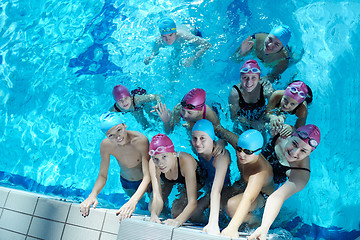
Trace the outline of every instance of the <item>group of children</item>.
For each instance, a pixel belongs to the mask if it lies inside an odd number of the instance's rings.
[[[84,217],[88,216],[90,207],[98,205],[97,196],[106,183],[111,155],[115,157],[120,167],[120,181],[125,192],[130,196],[130,200],[117,211],[120,220],[130,217],[143,195],[147,192],[150,196],[149,210],[151,214],[150,221],[179,227],[187,221],[205,224],[204,232],[232,237],[239,237],[238,231],[241,224],[247,222],[254,227],[258,227],[248,239],[265,239],[269,229],[276,218],[285,200],[305,187],[310,178],[310,154],[320,143],[320,133],[319,128],[311,124],[306,125],[307,107],[312,101],[312,91],[303,81],[294,81],[283,90],[274,91],[272,84],[288,66],[289,56],[287,45],[291,35],[290,29],[285,25],[276,26],[269,34],[256,34],[247,38],[230,58],[235,61],[240,61],[251,52],[259,59],[267,64],[272,64],[273,70],[269,75],[260,78],[261,69],[256,61],[252,59],[245,61],[240,70],[240,82],[233,86],[229,95],[229,105],[231,118],[234,122],[234,133],[223,127],[216,112],[206,104],[206,93],[203,89],[195,88],[189,91],[171,112],[161,100],[161,95],[148,94],[142,89],[130,92],[124,85],[116,85],[113,90],[114,106],[100,117],[100,127],[106,136],[100,147],[101,162],[99,174],[92,191],[88,198],[80,206],[80,211]],[[191,58],[184,59],[182,65],[189,66],[212,46],[199,36],[179,32],[172,18],[162,18],[159,25],[160,36],[155,45],[151,56],[145,59],[145,64],[149,64],[158,53],[159,48],[165,46],[188,41],[199,46],[200,50]],[[122,116],[123,112],[132,112],[140,122],[143,118],[142,114],[149,103],[157,103],[151,111],[158,114],[164,126],[164,134],[159,133],[150,140],[142,133],[128,130]],[[179,151],[168,136],[183,119],[186,123],[182,125],[189,131],[194,154]],[[231,185],[230,172],[231,155],[225,147],[227,141],[236,151],[237,164],[241,178]],[[174,186],[178,187],[178,195],[169,208],[168,197]],[[265,207],[261,223],[252,213],[254,209]],[[294,114],[297,118],[294,126],[285,123],[286,114]],[[225,214],[230,221],[221,231],[219,224],[219,218]],[[161,212],[170,214],[171,218],[161,221],[160,216]],[[264,137],[269,131],[272,137],[267,143]]]

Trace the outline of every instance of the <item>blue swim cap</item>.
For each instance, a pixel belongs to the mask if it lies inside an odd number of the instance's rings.
[[[108,130],[117,125],[124,123],[123,119],[121,118],[120,114],[113,112],[106,112],[102,114],[100,118],[100,127],[102,131],[106,134]]]
[[[162,36],[163,35],[173,33],[177,32],[176,31],[176,25],[173,19],[169,17],[165,17],[161,19],[160,18],[159,25],[159,30]]]
[[[197,121],[193,127],[192,130],[192,132],[197,131],[202,131],[209,135],[212,140],[215,140],[215,136],[213,124],[209,121],[205,119],[200,119],[202,120]]]
[[[285,46],[287,45],[289,41],[291,36],[291,32],[289,26],[285,25],[281,25],[274,27],[269,34],[272,34],[280,40],[284,47]]]
[[[253,151],[263,147],[264,140],[262,134],[258,131],[254,129],[250,129],[242,133],[239,137],[237,145],[238,146],[245,149]],[[258,156],[261,152],[261,150],[259,150],[253,153]]]

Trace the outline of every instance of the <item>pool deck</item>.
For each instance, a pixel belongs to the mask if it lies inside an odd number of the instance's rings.
[[[81,216],[79,209],[79,204],[43,195],[2,187],[0,187],[0,240],[33,240],[37,239],[54,240],[135,240],[143,239],[156,240],[168,240],[223,239],[231,239],[226,237],[216,236],[203,233],[199,227],[188,226],[176,228],[160,224],[152,223],[148,221],[149,217],[142,215],[135,215],[130,219],[126,219],[120,223],[115,213],[117,210],[100,208],[96,209],[91,209],[89,216],[85,218]],[[244,234],[239,239],[246,239],[246,234]],[[277,239],[271,237],[268,239]]]

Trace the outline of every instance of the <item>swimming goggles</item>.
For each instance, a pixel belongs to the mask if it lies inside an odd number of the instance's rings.
[[[173,31],[177,29],[175,28],[164,28],[166,29],[162,29],[161,28],[160,33],[163,33]]]
[[[297,93],[300,97],[304,99],[306,96],[306,95],[303,91],[299,91],[296,87],[290,87],[289,85],[288,89],[289,89],[291,93],[295,94]]]
[[[297,131],[296,129],[296,132],[300,138],[304,140],[309,139],[308,144],[312,147],[316,148],[318,146],[318,142],[315,139],[311,138],[310,137],[308,133],[303,131]]]
[[[260,69],[256,68],[245,68],[247,67],[243,68],[240,70],[240,73],[249,73],[251,71],[253,73],[260,73]]]
[[[195,106],[191,104],[189,104],[184,101],[182,101],[181,104],[182,107],[192,110],[194,109],[198,109],[204,106],[205,103]]]
[[[173,146],[175,145],[172,145],[168,146],[161,146],[155,149],[156,150],[151,150],[149,151],[149,155],[152,156],[166,152],[166,149],[171,148],[175,147]]]
[[[238,146],[237,145],[236,149],[239,153],[243,152],[248,155],[251,155],[258,151],[262,149],[263,148],[261,148],[254,150],[250,150],[242,148]]]

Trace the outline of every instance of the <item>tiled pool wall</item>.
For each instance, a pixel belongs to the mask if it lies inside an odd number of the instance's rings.
[[[115,214],[116,210],[104,209],[91,209],[89,217],[84,218],[81,216],[78,203],[74,203],[62,201],[49,197],[12,189],[8,188],[0,187],[0,240],[41,239],[86,240],[116,240],[120,223]]]
[[[203,239],[207,240],[224,239],[228,240],[231,238],[211,235],[202,232],[200,227],[185,227],[175,228],[168,226],[147,221],[150,217],[141,215],[135,215],[130,219],[123,220],[120,224],[114,209],[91,209],[88,217],[84,218],[80,213],[79,204],[65,201],[47,196],[32,193],[3,187],[0,187],[0,240],[33,240],[37,239],[52,240],[139,240],[188,240]],[[244,236],[238,239],[246,239]]]

